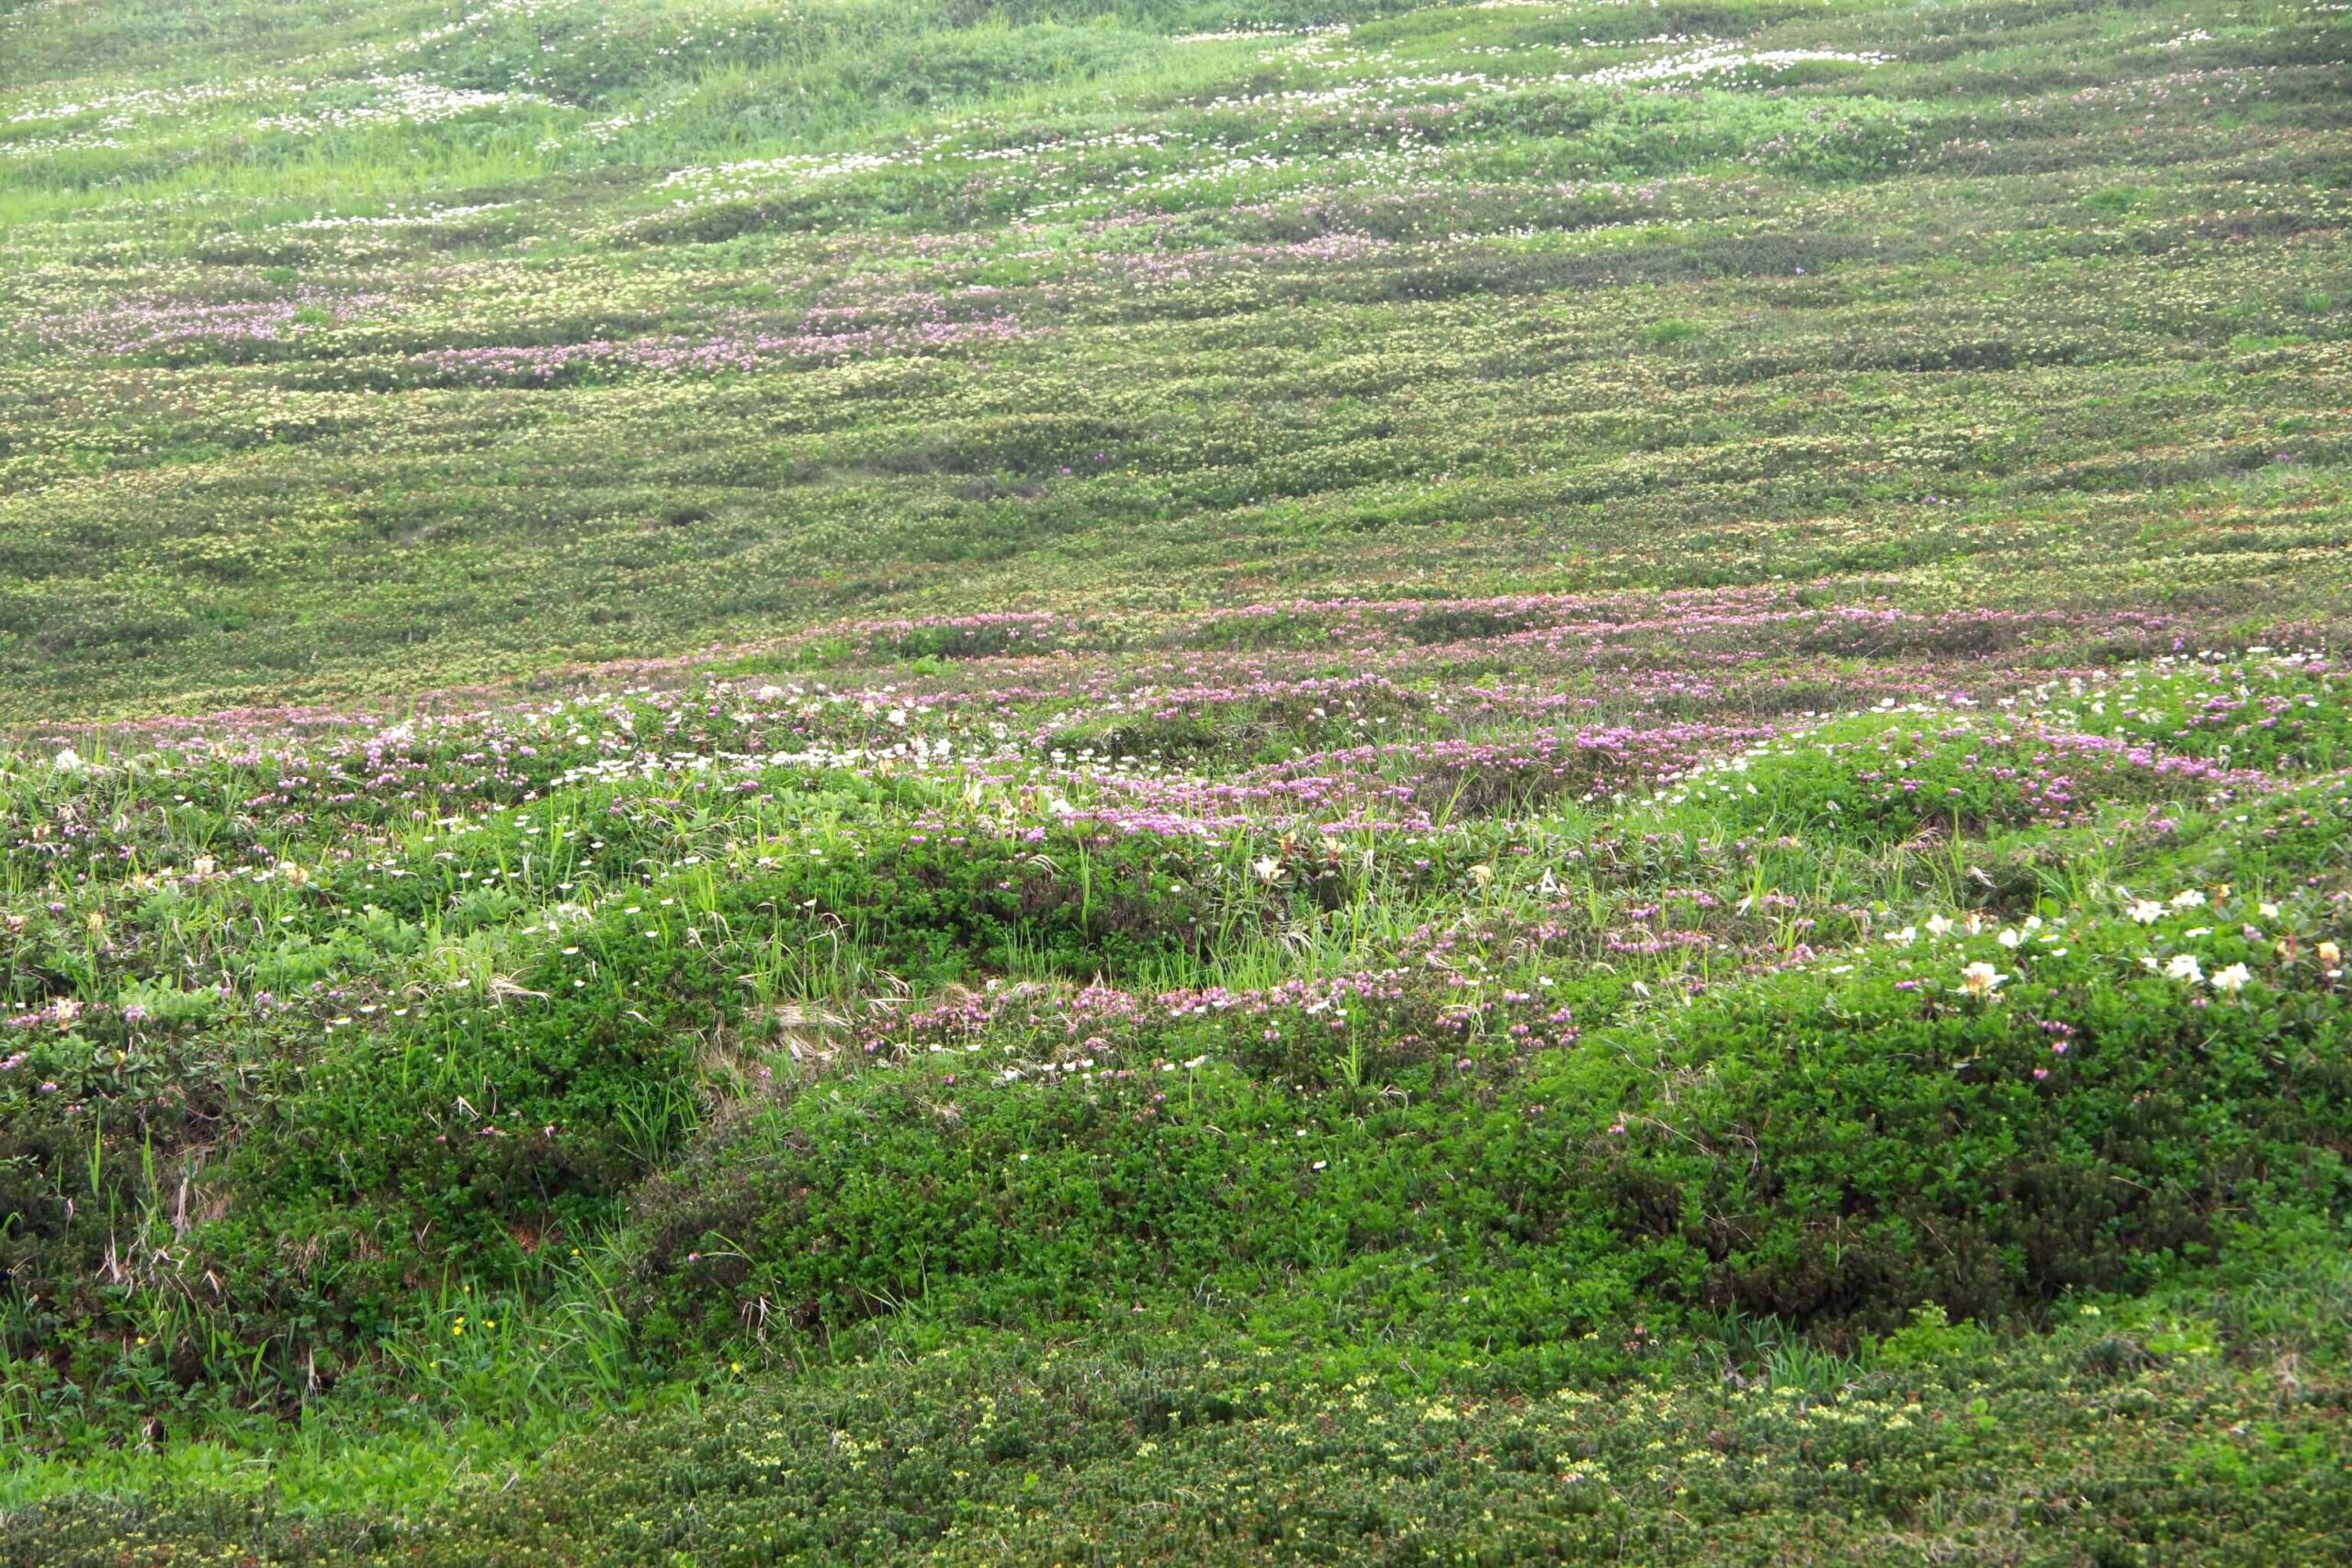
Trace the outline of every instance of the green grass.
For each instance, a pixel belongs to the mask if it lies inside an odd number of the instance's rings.
[[[112,1],[0,13],[0,1561],[29,1563],[1015,1562],[2303,1562],[2346,1556],[2352,1151],[2352,706],[2347,702],[2344,18],[2310,6],[1419,5],[195,6]]]
[[[2293,614],[2341,600],[2343,421],[2324,393],[2344,332],[2335,68],[2344,30],[2327,13],[2015,7],[1734,7],[1644,17],[1550,7],[1417,9],[1317,37],[1182,42],[1230,18],[1171,7],[969,22],[908,8],[811,13],[549,7],[466,23],[433,8],[317,15],[282,39],[236,15],[107,7],[106,26],[39,9],[17,17],[0,302],[20,322],[0,423],[0,654],[14,718],[389,694],[771,636],[816,618],[988,606],[1180,608],[1295,592],[1446,593],[1860,578],[1907,604],[2148,603],[2182,586]],[[1675,91],[1626,91],[1588,77],[1689,56],[1707,37],[1783,63],[1658,79]]]

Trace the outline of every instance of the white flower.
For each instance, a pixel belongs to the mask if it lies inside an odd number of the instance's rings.
[[[1275,881],[1282,872],[1281,861],[1272,856],[1262,856],[1252,862],[1252,871],[1260,881],[1270,885]]]
[[[2128,911],[2131,919],[2143,925],[2152,924],[2162,918],[2165,912],[2165,906],[2153,900],[2142,898],[2134,901]]]
[[[2022,939],[2018,931],[2013,929],[2004,929],[1996,939],[2004,948],[2013,950],[2018,946]]]
[[[1979,961],[1969,964],[1962,971],[1962,986],[1970,995],[1987,998],[1997,990],[2009,977],[1999,973],[1992,964]]]
[[[1885,940],[1895,946],[1907,948],[1916,942],[1917,933],[1916,928],[1907,926],[1896,931],[1888,933]]]
[[[2203,893],[2193,888],[2176,894],[2170,901],[2174,908],[2186,908],[2202,907],[2207,901]]]
[[[2209,983],[2215,990],[2233,995],[2242,990],[2252,976],[2245,963],[2234,963],[2211,976]]]
[[[73,773],[84,771],[87,764],[72,747],[67,747],[57,753],[52,762],[52,767],[61,772]]]
[[[1929,918],[1926,923],[1927,929],[1931,936],[1939,939],[1950,933],[1953,927],[1953,923],[1948,917],[1939,914]]]
[[[2200,964],[2196,956],[2188,953],[2177,953],[2166,964],[2164,972],[2167,977],[2192,983],[2199,982],[2203,977]]]
[[[2277,904],[2267,901],[2261,901],[2257,906],[2259,914],[2265,919],[2275,919],[2280,916],[2280,908]]]

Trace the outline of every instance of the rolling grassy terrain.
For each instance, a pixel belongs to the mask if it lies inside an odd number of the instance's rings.
[[[2296,1563],[2352,1559],[2352,1043],[2341,947],[2352,939],[2352,11],[2334,5],[1363,3],[362,5],[0,0],[0,1521],[6,1563],[1507,1562]]]

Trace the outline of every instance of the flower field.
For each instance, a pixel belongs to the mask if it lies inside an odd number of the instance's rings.
[[[0,10],[0,1556],[28,1564],[1009,1562],[2293,1563],[2352,1559],[2352,687],[2349,11],[2332,5],[1285,0],[948,4],[28,4]]]

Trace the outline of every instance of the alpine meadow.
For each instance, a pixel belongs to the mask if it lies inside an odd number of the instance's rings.
[[[0,1568],[1438,1564],[2138,1568],[2352,1562],[2352,3],[2240,0],[0,0]]]

